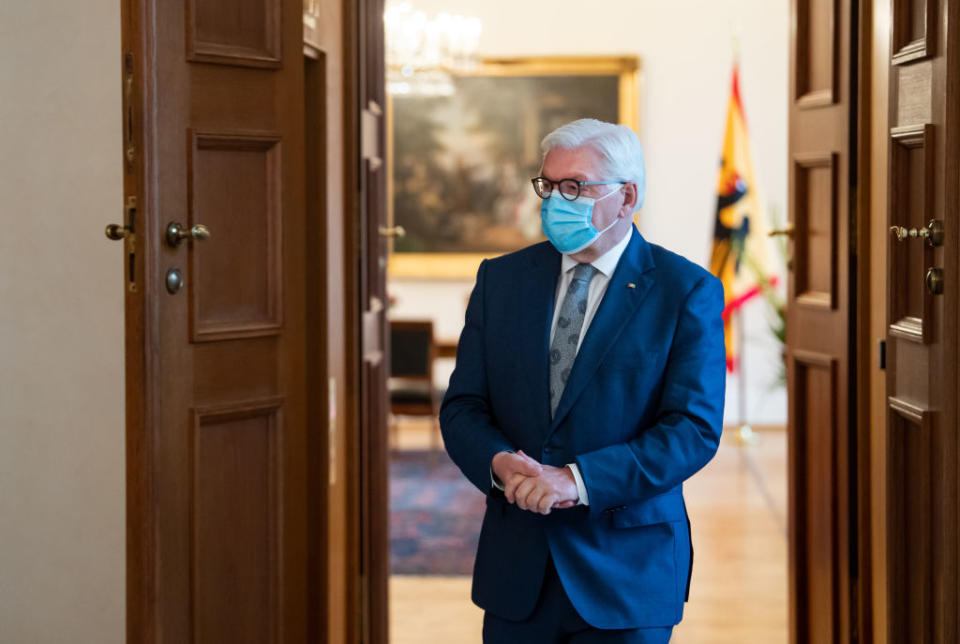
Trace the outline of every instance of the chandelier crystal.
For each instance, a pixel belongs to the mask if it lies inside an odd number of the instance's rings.
[[[410,2],[387,2],[384,14],[386,43],[387,91],[394,94],[449,95],[454,92],[451,74],[471,70],[477,64],[477,50],[482,27],[480,20],[474,17],[441,13],[434,17],[414,8]]]

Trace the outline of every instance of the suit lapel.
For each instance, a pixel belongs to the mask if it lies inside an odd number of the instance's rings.
[[[536,416],[542,423],[540,433],[545,434],[550,423],[549,380],[549,336],[553,313],[556,288],[560,270],[560,254],[551,247],[545,245],[544,252],[535,255],[530,267],[520,279],[520,305],[517,312],[522,312],[523,317],[517,331],[521,336],[521,355],[516,356],[525,369],[527,384],[530,389],[530,399],[537,409]]]
[[[556,429],[594,375],[600,363],[616,341],[625,326],[629,322],[654,282],[653,273],[648,272],[655,268],[648,242],[632,227],[631,238],[611,278],[604,296],[582,342],[551,425],[551,431]]]

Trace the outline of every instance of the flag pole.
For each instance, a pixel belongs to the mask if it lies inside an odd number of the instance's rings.
[[[738,412],[739,417],[737,441],[740,446],[745,446],[755,442],[756,436],[747,421],[747,386],[745,366],[746,342],[744,315],[744,308],[742,307],[737,311],[736,318],[738,345],[738,366],[739,370],[738,381]],[[733,59],[735,68],[739,68],[740,60],[740,43],[739,28],[733,28],[732,39]]]
[[[738,414],[739,418],[737,439],[740,446],[745,446],[756,442],[756,435],[747,421],[747,388],[745,367],[746,339],[744,316],[744,308],[742,307],[737,311],[736,319],[739,355],[738,360]]]

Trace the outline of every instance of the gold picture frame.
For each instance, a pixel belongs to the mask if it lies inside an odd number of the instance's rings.
[[[578,77],[611,76],[617,78],[617,119],[640,134],[640,59],[635,56],[549,57],[493,58],[484,59],[474,70],[457,77]],[[388,263],[389,278],[473,280],[481,260],[511,251],[505,250],[490,253],[476,252],[394,252],[392,242]],[[395,135],[393,98],[388,94],[387,101],[386,120],[388,176],[387,181],[387,218],[390,226],[394,226],[394,175]]]

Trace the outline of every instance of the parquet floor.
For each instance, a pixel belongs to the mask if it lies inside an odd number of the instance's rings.
[[[685,484],[685,496],[693,527],[695,562],[691,592],[682,623],[674,630],[673,644],[779,644],[787,641],[786,436],[782,429],[757,432],[755,443],[742,446],[728,430],[715,459]],[[470,580],[466,577],[429,577],[393,576],[390,585],[390,623],[392,644],[436,643],[451,644],[479,644],[482,612],[470,602]],[[399,448],[424,447],[430,442],[426,427],[402,426],[396,438]]]

